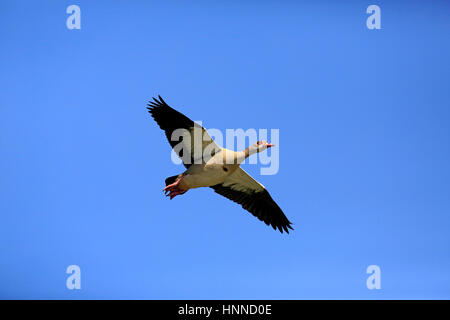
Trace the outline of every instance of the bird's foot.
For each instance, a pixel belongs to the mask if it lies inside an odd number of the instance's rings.
[[[163,191],[167,193],[170,190],[174,188],[177,188],[180,182],[180,179],[179,179],[173,183],[166,186],[163,190]]]
[[[175,189],[168,190],[168,193],[166,193],[166,196],[170,197],[170,201],[171,200],[175,197],[179,195],[185,194],[184,193],[188,190],[177,189],[179,188]]]
[[[179,182],[178,180],[177,182],[176,182],[165,187],[163,190],[165,192],[166,196],[170,197],[170,199],[172,199],[176,196],[179,195],[184,194],[187,190],[180,189],[178,186]]]

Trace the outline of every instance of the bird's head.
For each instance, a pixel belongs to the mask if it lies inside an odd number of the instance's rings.
[[[259,141],[249,147],[249,153],[252,154],[258,153],[263,151],[269,148],[275,146],[267,141],[261,140]]]

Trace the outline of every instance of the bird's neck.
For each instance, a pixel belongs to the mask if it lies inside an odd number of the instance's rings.
[[[249,147],[245,149],[246,150],[236,152],[236,159],[237,163],[241,163],[245,161],[244,160],[253,154],[258,153],[252,148]]]

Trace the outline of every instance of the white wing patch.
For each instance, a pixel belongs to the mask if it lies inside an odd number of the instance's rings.
[[[260,192],[264,191],[265,187],[253,178],[241,168],[239,167],[236,171],[226,178],[222,185],[225,187],[229,187],[234,190],[249,193],[249,191]]]

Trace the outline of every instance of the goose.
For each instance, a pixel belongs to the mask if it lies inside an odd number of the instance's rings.
[[[159,95],[147,104],[147,108],[152,117],[164,132],[171,147],[176,151],[176,147],[179,143],[187,147],[178,153],[186,169],[183,173],[166,178],[164,192],[171,199],[185,193],[190,189],[205,187],[210,187],[218,194],[237,203],[267,225],[272,226],[274,230],[278,229],[282,233],[289,233],[289,229],[293,230],[291,223],[263,185],[254,179],[239,166],[250,155],[261,152],[273,146],[266,141],[259,141],[242,151],[238,152],[219,147],[211,138],[205,128],[169,106]],[[200,162],[196,155],[194,139],[196,129],[200,129],[202,141],[201,146],[202,151]],[[185,135],[181,141],[174,141],[173,135],[176,130],[181,130],[190,134],[190,141]],[[207,148],[212,151],[210,159],[203,157],[203,152]],[[187,150],[187,154],[182,153]]]

